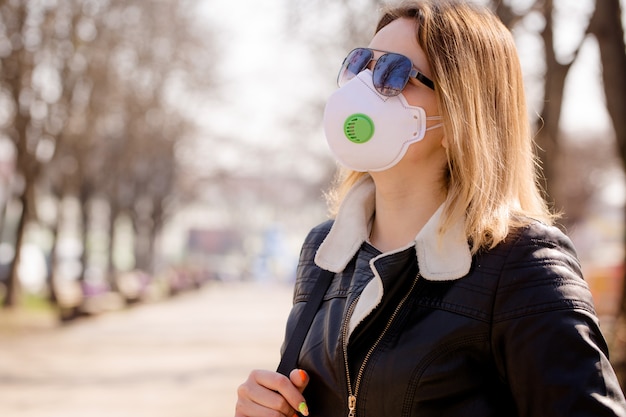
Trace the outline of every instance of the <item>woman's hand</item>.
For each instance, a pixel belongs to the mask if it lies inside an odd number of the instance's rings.
[[[247,380],[237,389],[238,396],[235,413],[235,417],[293,417],[298,412],[308,417],[308,408],[302,394],[309,380],[307,373],[303,370],[293,369],[288,378],[281,374],[272,371],[258,370],[252,371]]]

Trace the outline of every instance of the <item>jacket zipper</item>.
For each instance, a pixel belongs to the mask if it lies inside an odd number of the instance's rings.
[[[360,296],[353,300],[349,307],[346,318],[343,324],[342,335],[342,342],[345,370],[347,379],[348,397],[348,417],[356,417],[356,408],[357,396],[364,371],[368,362],[378,345],[386,334],[395,318],[413,290],[418,281],[420,275],[418,272],[409,290],[401,300],[396,307],[383,330],[366,354],[357,374],[353,389],[349,366],[347,350],[348,340],[348,325]]]

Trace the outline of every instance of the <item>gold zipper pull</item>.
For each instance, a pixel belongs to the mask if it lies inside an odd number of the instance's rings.
[[[356,413],[356,397],[353,395],[349,395],[348,400],[348,404],[349,412],[348,417],[355,417]]]

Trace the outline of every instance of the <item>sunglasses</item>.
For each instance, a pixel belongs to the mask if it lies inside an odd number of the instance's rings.
[[[377,91],[381,94],[388,97],[396,96],[401,93],[410,78],[414,78],[429,88],[434,90],[434,82],[416,69],[409,58],[400,54],[368,48],[356,48],[350,52],[344,60],[341,68],[339,72],[337,82],[339,87],[344,85],[358,74],[367,68],[370,62],[374,60],[374,51],[385,53],[378,58],[372,71],[373,75],[373,84]]]

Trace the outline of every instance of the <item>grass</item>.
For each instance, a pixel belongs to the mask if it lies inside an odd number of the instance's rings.
[[[45,297],[35,294],[23,294],[20,299],[17,305],[11,308],[0,308],[0,334],[4,335],[11,334],[21,334],[56,327],[58,324],[58,314],[55,309]]]

